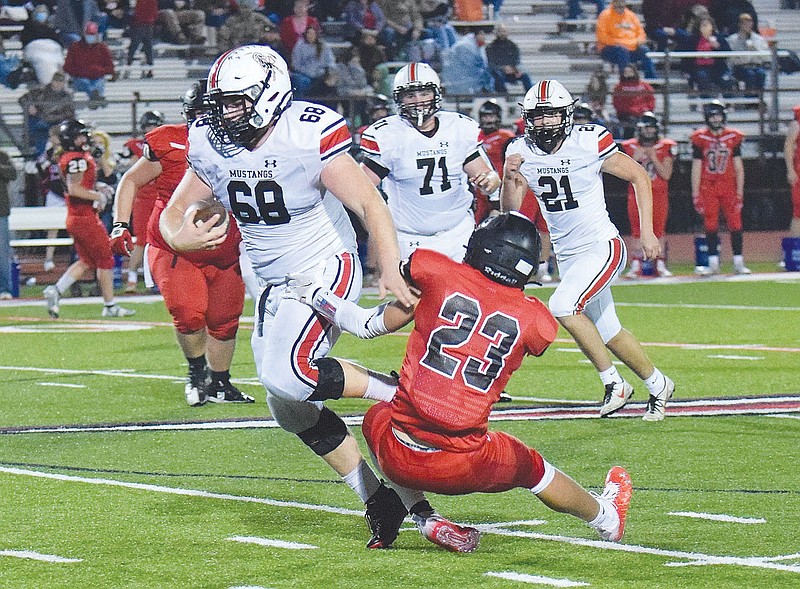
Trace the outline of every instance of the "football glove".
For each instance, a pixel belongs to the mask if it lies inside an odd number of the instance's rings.
[[[323,287],[321,280],[311,275],[295,274],[289,274],[287,277],[287,285],[283,294],[283,298],[296,300],[309,306],[313,306],[313,298],[315,293]]]
[[[134,246],[134,242],[128,228],[128,224],[123,222],[114,222],[110,236],[112,252],[116,255],[130,256]]]

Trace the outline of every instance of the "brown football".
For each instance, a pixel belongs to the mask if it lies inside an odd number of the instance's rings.
[[[207,199],[202,199],[191,204],[187,209],[185,213],[185,217],[190,219],[194,213],[194,221],[197,226],[206,221],[216,214],[220,214],[220,217],[213,227],[219,227],[227,222],[227,212],[223,205],[216,198],[209,198]]]

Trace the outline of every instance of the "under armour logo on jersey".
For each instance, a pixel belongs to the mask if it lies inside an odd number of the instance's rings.
[[[277,167],[277,160],[275,159],[269,160],[271,159],[267,159],[264,163],[265,163],[265,167],[268,169],[273,167]]]
[[[439,144],[440,148],[445,148],[449,147],[449,142],[444,141],[440,141]]]
[[[415,241],[410,241],[409,243],[409,247],[420,247],[420,245],[421,245],[419,241],[413,242]]]
[[[570,165],[570,160],[568,159],[562,159],[561,161],[561,165],[564,166]]]

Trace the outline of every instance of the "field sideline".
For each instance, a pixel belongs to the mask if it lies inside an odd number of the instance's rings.
[[[243,321],[232,371],[236,383],[258,399],[256,405],[187,407],[181,394],[185,368],[167,315],[157,297],[124,298],[138,314],[126,321],[100,320],[97,301],[65,298],[60,321],[50,321],[41,300],[0,302],[0,532],[0,587],[236,588],[521,587],[751,588],[800,587],[800,296],[800,275],[779,274],[714,280],[658,279],[614,288],[622,323],[636,334],[658,366],[677,381],[676,397],[663,424],[642,422],[645,387],[623,367],[637,390],[630,407],[611,419],[596,419],[601,387],[591,367],[565,332],[542,358],[527,359],[508,386],[514,402],[496,406],[490,427],[515,434],[589,489],[598,490],[609,466],[620,463],[630,471],[635,489],[625,540],[619,545],[601,541],[581,522],[546,509],[527,491],[457,497],[430,496],[432,504],[449,518],[478,526],[484,534],[480,548],[471,555],[453,555],[425,542],[408,522],[391,551],[367,551],[363,508],[353,493],[294,437],[277,428],[268,414],[247,341],[253,322]],[[403,335],[365,342],[344,336],[333,353],[381,370],[397,369],[406,341]],[[368,401],[350,400],[331,403],[362,440],[358,426]],[[529,291],[546,300],[551,288]],[[369,292],[362,305],[375,303]]]

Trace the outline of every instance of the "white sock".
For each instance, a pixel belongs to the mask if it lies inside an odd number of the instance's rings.
[[[380,486],[380,482],[366,462],[362,459],[354,470],[341,478],[348,484],[364,503],[377,491]]]
[[[612,365],[609,369],[599,372],[599,375],[604,385],[615,383],[620,383],[625,381],[621,376],[616,367]]]
[[[744,262],[743,255],[734,255],[733,258],[734,268],[739,268],[744,266]]]
[[[709,255],[708,259],[709,261],[709,267],[710,267],[714,269],[719,269],[720,263],[720,261],[719,256],[715,255]]]
[[[110,308],[115,306],[115,304],[116,304],[114,299],[111,300],[103,303],[106,308]]]
[[[657,368],[655,368],[651,376],[644,380],[644,382],[648,388],[651,394],[656,395],[663,391],[666,386],[666,379],[662,372]]]
[[[362,398],[373,400],[390,402],[393,398],[397,389],[397,383],[394,377],[369,370],[368,382],[366,390]]]
[[[55,286],[59,293],[59,294],[63,294],[68,289],[75,283],[75,279],[69,274],[65,274],[60,277]]]
[[[134,283],[138,281],[138,274],[136,270],[129,270],[127,274],[128,274],[128,279],[127,279],[129,283]]]
[[[613,529],[614,526],[618,524],[619,517],[613,505],[609,501],[596,497],[600,510],[597,516],[593,520],[587,523],[593,528],[599,530],[606,530]]]

